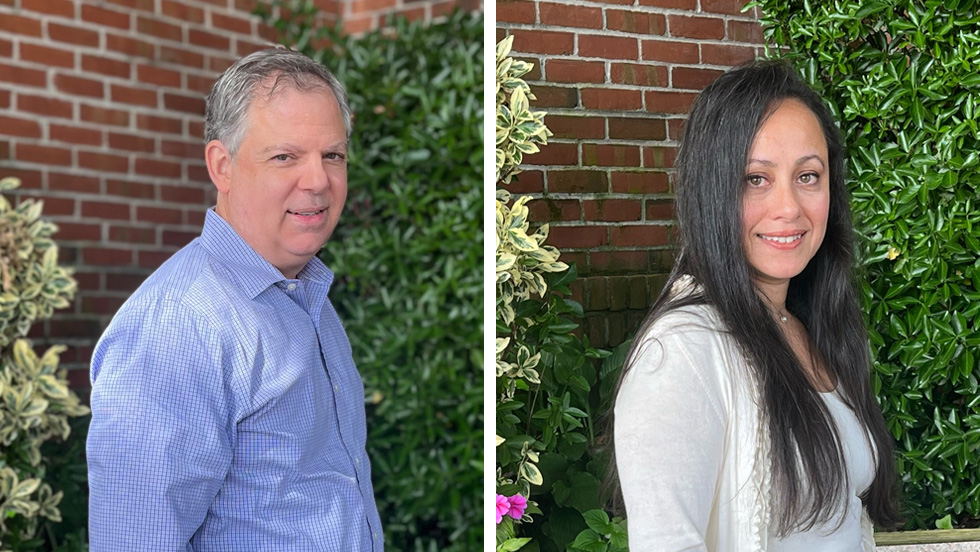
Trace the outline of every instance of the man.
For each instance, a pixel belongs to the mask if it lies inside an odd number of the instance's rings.
[[[333,275],[315,255],[336,227],[346,196],[347,144],[351,129],[350,112],[342,86],[325,68],[298,53],[280,48],[257,52],[237,62],[219,78],[208,97],[205,130],[207,168],[218,193],[216,208],[207,212],[202,234],[164,263],[123,305],[96,346],[92,363],[92,419],[87,446],[90,489],[90,538],[92,551],[381,551],[384,545],[365,452],[366,433],[363,385],[353,363],[348,339],[327,296]]]

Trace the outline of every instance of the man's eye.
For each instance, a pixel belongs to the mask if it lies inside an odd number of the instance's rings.
[[[272,159],[279,161],[285,161],[289,160],[289,155],[287,154],[279,154],[275,156]]]
[[[335,160],[343,160],[345,159],[345,155],[341,153],[335,153],[331,152],[324,155],[325,160],[326,159]]]

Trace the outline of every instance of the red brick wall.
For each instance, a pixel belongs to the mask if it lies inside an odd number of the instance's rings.
[[[563,261],[577,263],[581,276],[572,289],[586,310],[586,331],[594,345],[617,346],[634,330],[661,289],[672,262],[676,235],[672,209],[673,163],[685,115],[697,93],[729,67],[762,55],[761,29],[753,11],[741,14],[742,0],[616,0],[594,1],[502,0],[497,3],[497,40],[513,34],[513,55],[536,66],[526,78],[538,99],[531,104],[548,112],[545,122],[555,134],[541,152],[525,158],[526,171],[507,189],[540,198],[529,204],[534,221],[551,223],[549,243],[561,249]]]
[[[253,0],[0,0],[0,176],[19,176],[24,182],[14,198],[43,198],[45,216],[60,226],[61,263],[74,267],[80,290],[71,306],[31,329],[36,345],[57,342],[70,345],[62,360],[73,385],[84,393],[88,386],[88,364],[95,341],[121,303],[158,265],[199,233],[206,208],[214,204],[214,192],[202,159],[204,98],[217,76],[236,59],[269,43],[275,36],[250,15]],[[411,18],[439,17],[456,4],[478,10],[481,4],[467,0],[320,0],[327,19],[345,18],[352,32],[367,30],[380,22],[387,13],[405,12]]]

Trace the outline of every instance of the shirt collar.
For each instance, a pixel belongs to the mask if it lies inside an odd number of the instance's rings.
[[[280,271],[260,255],[236,232],[233,227],[212,209],[207,210],[200,241],[202,245],[209,254],[227,268],[238,285],[251,298],[255,298],[270,286],[287,279]],[[333,279],[333,273],[315,255],[298,274],[297,279],[326,285],[328,290]]]

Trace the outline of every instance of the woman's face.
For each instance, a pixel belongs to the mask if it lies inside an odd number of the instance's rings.
[[[764,122],[753,140],[745,173],[742,213],[745,250],[750,264],[754,270],[757,284],[764,287],[787,284],[789,279],[801,273],[819,248],[825,235],[830,199],[830,169],[827,145],[818,119],[804,104],[795,99],[785,99]]]

